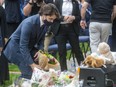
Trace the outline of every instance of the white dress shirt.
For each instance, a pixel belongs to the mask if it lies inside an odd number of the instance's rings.
[[[62,16],[65,16],[72,15],[72,8],[73,10],[72,0],[63,0],[62,12]]]
[[[42,17],[40,15],[40,27],[45,23],[42,21]]]

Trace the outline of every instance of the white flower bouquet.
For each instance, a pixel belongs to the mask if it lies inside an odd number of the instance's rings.
[[[74,74],[70,72],[66,71],[68,72],[63,72],[53,70],[55,69],[50,69],[49,72],[47,72],[40,70],[36,68],[35,69],[33,73],[32,78],[33,79],[31,79],[33,83],[33,85],[37,85],[38,83],[38,87],[58,87],[56,86],[61,87],[59,86],[64,87],[67,85],[71,83],[74,77]]]

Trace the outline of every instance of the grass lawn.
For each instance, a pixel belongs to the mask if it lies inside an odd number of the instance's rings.
[[[14,80],[15,82],[15,79],[19,77],[20,74],[18,74],[10,73],[10,80],[6,81],[5,80],[5,84],[1,86],[0,87],[7,87],[13,83]],[[13,64],[9,64],[9,71],[12,72],[20,72],[17,66]]]
[[[16,72],[14,71],[19,72],[19,70],[17,66],[13,64],[9,64],[9,71]]]
[[[6,81],[5,80],[5,84],[1,86],[0,87],[7,87],[13,83],[13,81],[17,80],[15,79],[19,77],[19,74],[10,74],[10,80]]]

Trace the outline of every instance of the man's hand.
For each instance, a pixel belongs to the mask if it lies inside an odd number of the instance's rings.
[[[38,61],[38,52],[36,52],[34,56],[34,61]]]
[[[69,16],[64,16],[64,20],[63,18],[64,22],[66,22]]]
[[[68,23],[72,23],[75,19],[75,16],[65,16],[64,19],[64,21]]]
[[[84,29],[86,28],[84,27],[87,27],[86,21],[85,20],[81,20],[80,23],[81,28]]]
[[[35,67],[39,69],[40,69],[42,68],[38,65],[34,63],[30,65],[33,71]]]
[[[75,16],[69,16],[67,20],[68,23],[72,23],[75,19]]]

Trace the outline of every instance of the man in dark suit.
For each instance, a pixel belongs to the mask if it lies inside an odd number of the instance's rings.
[[[46,30],[42,29],[41,30],[41,26],[45,24],[46,25],[53,22],[55,19],[59,17],[58,11],[56,7],[54,6],[56,5],[51,4],[47,4],[45,5],[40,9],[39,14],[32,16],[28,18],[23,21],[22,22],[16,30],[11,36],[9,39],[9,40],[6,46],[3,51],[4,54],[9,61],[17,65],[18,65],[19,68],[21,72],[21,76],[22,78],[31,79],[32,73],[32,69],[33,71],[34,67],[38,68],[42,68],[40,66],[36,64],[33,60],[34,55],[30,55],[34,52],[35,45],[38,43],[41,43],[41,39],[45,38],[44,37],[45,32],[44,31]]]

